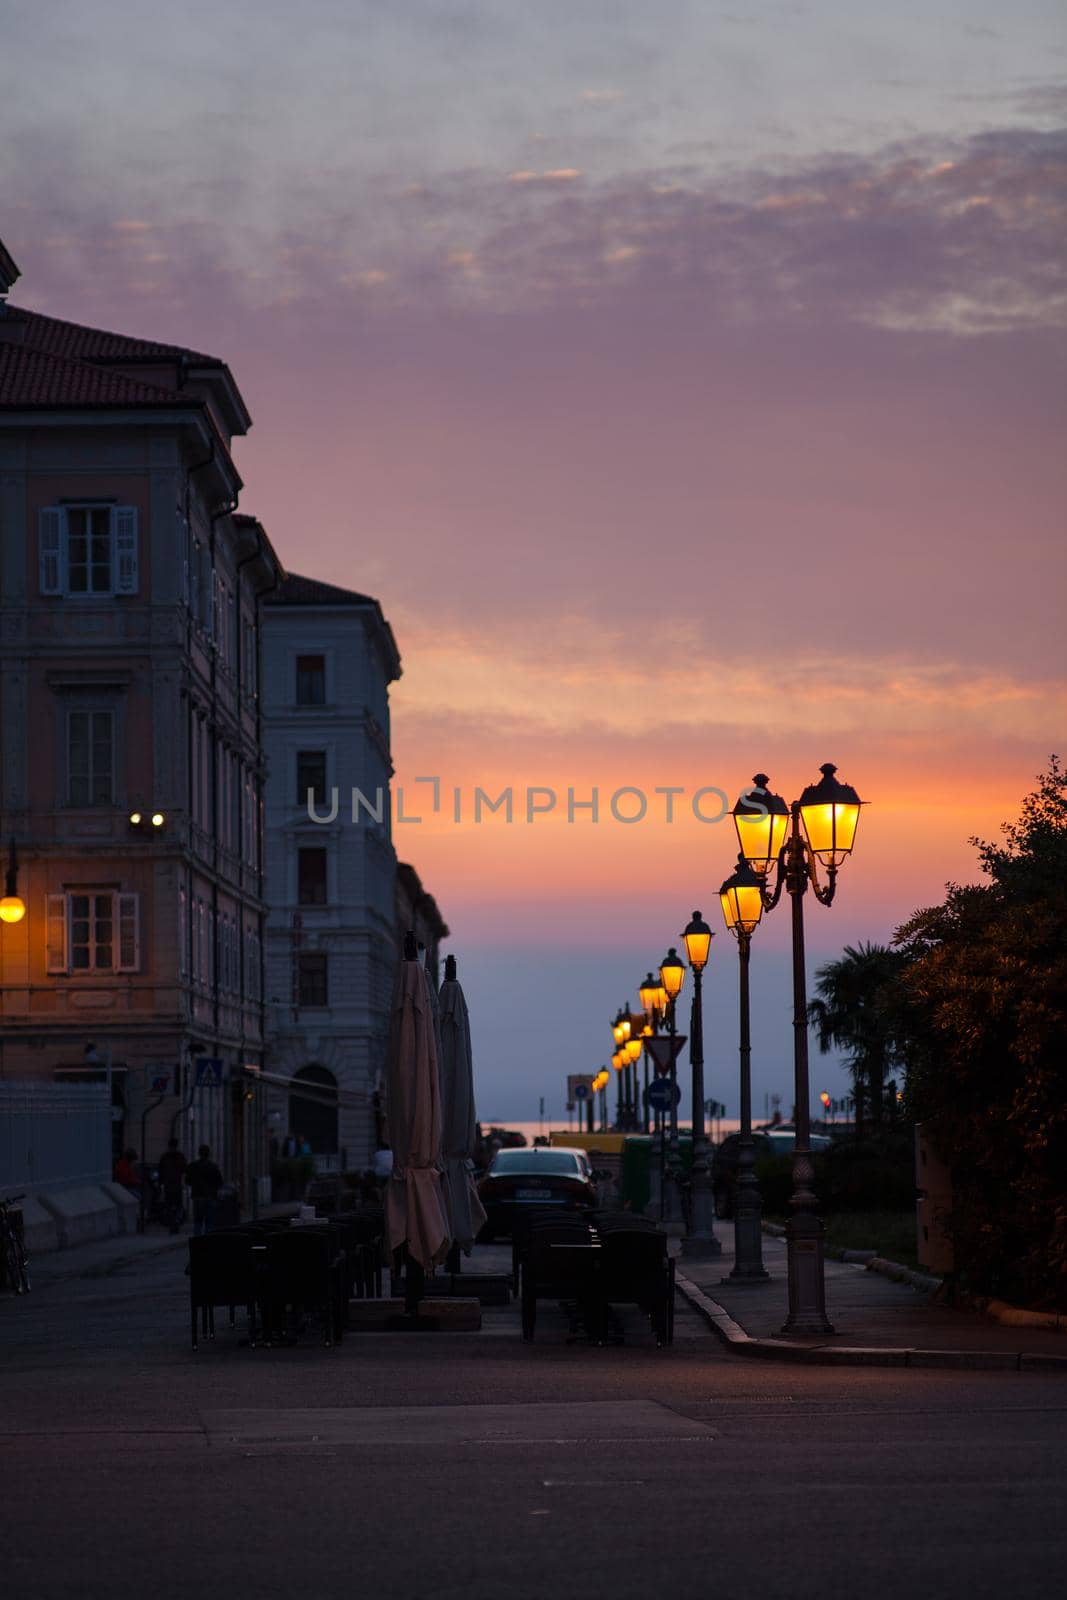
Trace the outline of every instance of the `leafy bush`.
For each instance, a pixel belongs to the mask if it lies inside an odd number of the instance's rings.
[[[822,1210],[829,1214],[860,1212],[901,1212],[915,1209],[914,1149],[912,1128],[885,1127],[866,1137],[836,1140],[816,1157],[816,1188]]]

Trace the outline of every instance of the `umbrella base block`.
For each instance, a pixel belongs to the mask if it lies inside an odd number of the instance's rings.
[[[434,1297],[453,1299],[457,1298],[474,1297],[483,1305],[506,1306],[510,1303],[511,1275],[504,1273],[465,1273],[452,1275],[446,1273],[435,1276],[432,1282],[432,1293]]]
[[[470,1296],[447,1298],[435,1294],[424,1297],[413,1314],[406,1312],[404,1298],[354,1299],[349,1301],[348,1330],[356,1332],[475,1332],[481,1329],[481,1306],[478,1299]]]

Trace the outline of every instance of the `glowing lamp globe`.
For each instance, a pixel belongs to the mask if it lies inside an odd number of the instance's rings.
[[[719,888],[720,903],[727,929],[736,936],[751,934],[759,924],[763,911],[763,878],[742,855],[738,856],[738,864],[734,872]]]
[[[710,943],[713,936],[711,929],[703,919],[699,911],[694,911],[692,919],[682,934],[690,966],[695,973],[701,973],[709,957]]]
[[[671,946],[660,967],[660,973],[661,983],[669,1001],[674,1001],[681,991],[684,982],[685,968],[678,956],[675,948]]]
[[[809,846],[814,856],[826,867],[838,867],[852,851],[862,802],[854,788],[835,779],[836,767],[829,762],[820,768],[823,775],[819,783],[809,786],[804,790],[799,803],[801,820]]]
[[[770,793],[766,774],[758,773],[753,780],[753,785],[740,796],[732,812],[740,850],[754,872],[765,877],[777,861],[787,835],[789,824],[789,809],[783,797]]]
[[[9,924],[19,923],[24,917],[26,912],[26,905],[18,895],[5,895],[0,901],[0,921]]]

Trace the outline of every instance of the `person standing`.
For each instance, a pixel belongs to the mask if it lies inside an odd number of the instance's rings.
[[[212,1160],[209,1146],[205,1144],[199,1147],[197,1160],[189,1163],[185,1170],[185,1177],[193,1203],[194,1234],[199,1235],[208,1233],[214,1228],[218,1195],[224,1181],[221,1171]]]
[[[125,1150],[115,1163],[114,1168],[114,1180],[135,1195],[139,1195],[142,1181],[142,1177],[137,1168],[137,1151],[131,1147]]]
[[[159,1159],[158,1170],[163,1199],[163,1215],[171,1233],[178,1233],[183,1219],[182,1188],[188,1164],[180,1149],[176,1138],[170,1138],[166,1152]]]

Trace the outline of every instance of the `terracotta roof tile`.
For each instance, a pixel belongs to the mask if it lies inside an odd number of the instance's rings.
[[[188,394],[141,382],[99,366],[59,357],[35,346],[0,341],[0,406],[17,408],[60,407],[121,407],[151,405],[187,407],[197,402]]]
[[[288,573],[278,589],[266,598],[264,603],[274,605],[378,605],[373,597],[335,585],[297,574]]]
[[[25,342],[57,356],[78,360],[121,363],[187,361],[194,365],[223,366],[218,358],[175,345],[146,340],[88,327],[10,305],[3,311],[6,319],[26,326]]]

